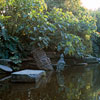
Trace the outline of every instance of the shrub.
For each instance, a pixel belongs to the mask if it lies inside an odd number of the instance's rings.
[[[47,7],[45,2],[44,1],[44,0],[6,0],[2,3],[0,3],[0,11],[1,15],[0,18],[1,18],[3,23],[8,31],[8,34],[13,37],[16,36],[19,38],[20,42],[20,44],[30,44],[33,46],[43,48],[53,48],[66,54],[75,55],[80,55],[80,56],[88,51],[90,48],[86,50],[83,50],[87,47],[89,47],[91,33],[95,32],[95,21],[90,17],[81,13],[78,17],[74,16],[71,12],[63,12],[62,9],[56,8],[52,9],[49,13],[47,10]]]
[[[2,23],[0,23],[0,59],[10,59],[16,64],[21,62],[20,57],[21,59],[21,53],[20,53],[22,49],[19,42],[18,38],[16,37],[9,36],[7,33],[7,31]]]

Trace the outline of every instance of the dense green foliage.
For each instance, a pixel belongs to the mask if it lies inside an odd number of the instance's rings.
[[[97,28],[97,32],[92,35],[91,38],[92,42],[93,46],[92,44],[93,50],[93,55],[97,57],[100,57],[100,7],[98,10],[94,11],[90,11],[91,15],[92,17],[93,15],[93,18],[97,20],[96,23]]]
[[[84,47],[85,48],[82,43],[81,40],[81,38],[75,35],[77,34],[75,34],[77,30],[78,19],[76,18],[75,17],[71,12],[65,12],[67,13],[62,12],[62,9],[58,9],[54,8],[49,14],[48,12],[48,20],[56,26],[56,30],[55,31],[54,36],[52,36],[51,46],[52,45],[53,47],[53,45],[57,47],[59,52],[61,50],[65,52],[66,55],[67,53],[71,55],[71,54],[74,55],[80,54],[80,51],[84,51]]]
[[[54,24],[53,25],[57,26],[56,27],[56,31],[54,40],[52,42],[54,41],[55,45],[59,43],[60,44],[63,43],[62,46],[65,47],[70,48],[70,51],[72,51],[72,54],[77,55],[79,51],[79,47],[81,52],[84,51],[85,47],[83,46],[86,46],[86,52],[83,53],[91,52],[90,51],[92,50],[90,38],[91,37],[91,33],[94,33],[96,29],[96,24],[94,19],[90,16],[88,15],[90,14],[83,14],[81,12],[77,19],[76,15],[75,17],[71,12],[65,12],[65,13],[61,10],[63,9],[59,9],[55,8],[47,15],[49,15],[48,17],[50,22]],[[59,42],[58,41],[59,39]],[[90,48],[87,48],[88,47]]]
[[[75,15],[74,11],[71,10],[73,4],[69,2],[71,5],[69,8],[71,9],[66,12],[65,10],[63,13],[63,10],[58,8],[54,8],[50,10],[47,11],[47,6],[44,0],[5,0],[0,3],[0,21],[4,24],[5,28],[7,31],[3,32],[3,36],[6,32],[6,36],[4,36],[5,39],[8,35],[10,39],[6,40],[10,43],[11,46],[14,45],[13,47],[15,52],[16,51],[18,55],[20,51],[16,47],[20,44],[25,46],[26,49],[28,45],[29,46],[33,46],[43,48],[50,48],[54,50],[57,50],[62,53],[65,53],[65,55],[70,54],[68,55],[82,56],[85,54],[90,53],[92,50],[91,42],[90,37],[91,37],[91,33],[94,33],[96,29],[96,24],[94,19],[82,8],[78,11],[81,13]],[[13,51],[10,47],[8,52],[10,53]],[[2,42],[2,45],[5,45],[4,42],[3,43],[1,39],[0,42]],[[75,2],[80,4],[79,1]],[[6,52],[3,53],[6,54]],[[15,55],[17,54],[15,53],[14,53]],[[20,57],[20,55],[17,56]],[[73,12],[68,12],[71,11]],[[3,58],[5,57],[0,57]],[[1,50],[1,46],[0,48]]]
[[[80,0],[45,0],[48,6],[47,5],[48,9],[48,10],[52,10],[53,7],[60,8],[62,8],[65,12],[66,10],[74,13],[78,13],[77,12],[80,8],[81,3]]]
[[[0,25],[0,60],[1,58],[4,59],[10,59],[16,64],[22,62],[20,61],[21,53],[21,47],[19,41],[17,37],[13,37],[7,34],[7,32],[5,28],[1,22]]]
[[[90,11],[92,16],[97,20],[96,22],[97,28],[97,32],[100,32],[100,7],[98,10],[94,11]]]
[[[97,11],[96,12],[96,17],[97,23],[96,21],[97,28],[97,32],[100,32],[100,10],[99,10]]]
[[[23,41],[23,37],[24,39],[26,38],[30,39],[35,42],[32,43],[41,47],[48,46],[48,41],[50,40],[48,36],[49,33],[53,33],[52,32],[51,28],[55,26],[53,25],[47,21],[47,15],[44,14],[44,13],[46,10],[46,5],[43,0],[33,0],[35,1],[31,0],[20,0],[22,1],[16,0],[10,0],[8,3],[7,1],[5,7],[7,7],[3,10],[5,10],[4,16],[9,16],[9,18],[6,22],[6,23],[4,22],[7,29],[10,35],[15,35],[21,39],[19,40]],[[15,16],[16,14],[16,18]],[[10,2],[12,3],[9,3]]]
[[[97,57],[100,57],[100,34],[98,33],[94,33],[91,37],[93,50],[93,55]]]

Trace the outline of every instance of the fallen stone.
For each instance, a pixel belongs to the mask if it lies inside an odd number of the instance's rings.
[[[90,64],[91,63],[99,63],[99,62],[96,57],[91,57],[93,56],[89,57],[85,57],[84,60],[85,62]]]
[[[11,81],[14,82],[32,82],[37,83],[40,79],[41,78],[46,75],[45,71],[43,70],[21,70],[23,71],[13,72],[11,75]]]
[[[54,70],[52,66],[51,61],[47,56],[44,50],[39,48],[34,48],[32,51],[34,59],[35,59],[36,63],[38,68],[42,70],[50,70],[48,71],[53,70]]]
[[[7,80],[11,78],[11,76],[7,76],[1,79],[0,78],[0,82]]]
[[[47,83],[51,82],[50,81],[53,73],[53,71],[47,71],[46,74],[46,76],[41,78],[37,83],[30,83],[32,84],[26,83],[23,85],[23,83],[18,84],[14,83],[16,84],[13,83],[12,88],[13,91],[17,91],[16,90],[21,92],[25,91],[29,91],[30,89],[30,91],[34,89],[37,89],[45,87],[46,89]]]
[[[12,68],[9,67],[4,65],[0,65],[0,70],[4,71],[5,72],[12,72],[13,71]]]

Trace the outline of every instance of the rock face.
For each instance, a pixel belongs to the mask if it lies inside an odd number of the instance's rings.
[[[50,60],[47,56],[44,50],[43,50],[39,48],[36,49],[35,49],[32,51],[33,55],[33,56],[39,69],[48,70],[53,70],[53,68]]]
[[[46,75],[45,71],[41,70],[24,70],[16,72],[15,72],[11,74],[11,81],[14,82],[34,82],[35,83],[39,81],[41,77]]]
[[[12,72],[13,70],[9,67],[4,65],[0,65],[0,70],[4,71],[5,72]]]

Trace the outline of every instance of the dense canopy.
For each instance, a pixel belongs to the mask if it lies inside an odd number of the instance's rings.
[[[87,54],[91,54],[92,52],[92,46],[91,37],[96,31],[98,26],[99,20],[96,24],[96,22],[95,18],[91,16],[87,10],[81,6],[80,0],[71,0],[55,1],[49,0],[45,2],[44,0],[5,0],[1,2],[0,3],[0,58],[9,58],[18,59],[23,57],[26,47],[29,48],[32,46],[43,48],[51,48],[52,50],[56,50],[61,53],[64,53],[65,55],[78,56],[83,56]],[[52,8],[52,9],[49,8],[53,7]]]

